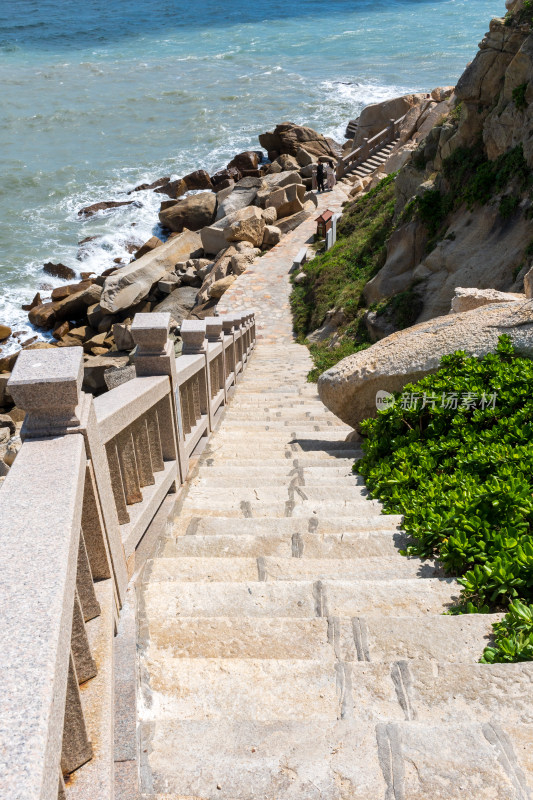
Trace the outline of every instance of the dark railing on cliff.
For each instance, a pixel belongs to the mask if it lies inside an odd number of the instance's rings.
[[[131,329],[136,343],[136,378],[96,398],[82,392],[83,350],[79,347],[21,352],[9,382],[11,396],[26,415],[22,430],[23,445],[0,491],[0,671],[0,797],[4,800],[43,800],[74,799],[108,800],[113,797],[113,711],[114,695],[113,638],[129,578],[135,570],[136,549],[168,492],[175,492],[188,476],[190,457],[209,436],[256,344],[253,312],[182,323],[183,354],[176,359],[169,335],[169,314],[137,314]]]
[[[370,139],[366,138],[360,146],[345,156],[339,159],[336,170],[337,178],[341,178],[348,173],[360,166],[388,144],[393,143],[398,138],[401,124],[407,115],[404,115],[396,120],[391,119],[389,125]]]

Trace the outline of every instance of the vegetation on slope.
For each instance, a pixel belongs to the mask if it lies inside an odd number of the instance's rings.
[[[438,372],[404,388],[393,406],[360,425],[366,437],[363,447],[365,455],[355,468],[362,473],[373,496],[382,499],[387,512],[405,514],[405,529],[414,541],[405,553],[424,557],[437,556],[447,573],[459,576],[463,600],[454,613],[482,613],[510,609],[503,622],[495,626],[496,644],[486,650],[482,659],[487,662],[528,660],[533,658],[533,606],[524,605],[533,603],[533,448],[531,444],[533,436],[533,361],[516,356],[509,337],[501,336],[497,352],[478,359],[459,352],[443,358]],[[414,408],[411,396],[421,398]],[[458,399],[442,403],[443,397]]]
[[[341,344],[333,349],[328,341],[310,347],[316,366],[309,378],[316,380],[319,374],[342,358],[370,345],[362,320],[362,291],[365,285],[379,270],[385,261],[386,251],[385,244],[393,229],[393,216],[395,203],[394,182],[395,175],[391,175],[361,198],[346,206],[337,230],[337,244],[329,251],[318,255],[302,267],[308,278],[304,284],[294,285],[291,300],[295,333],[303,343],[308,333],[318,328],[323,322],[327,312],[334,308],[343,308],[345,321],[338,332]]]

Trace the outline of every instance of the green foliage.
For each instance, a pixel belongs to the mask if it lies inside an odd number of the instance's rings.
[[[433,238],[439,231],[452,208],[451,199],[448,195],[444,195],[437,189],[427,191],[421,196],[417,198],[418,215],[425,224],[428,230],[430,237]]]
[[[527,108],[526,93],[528,86],[527,82],[516,87],[512,92],[512,98],[515,105],[518,110],[524,110]]]
[[[393,320],[396,330],[402,330],[413,325],[423,309],[423,300],[413,287],[395,295],[378,305],[375,310],[378,316],[386,316]]]
[[[463,106],[462,102],[458,102],[455,106],[449,113],[448,117],[452,122],[459,122]]]
[[[300,341],[304,341],[307,334],[320,326],[329,310],[333,308],[342,308],[345,316],[345,326],[339,332],[351,341],[353,349],[364,343],[365,335],[361,336],[361,326],[357,324],[361,305],[362,291],[365,285],[379,270],[385,261],[386,251],[385,244],[393,229],[393,216],[395,203],[394,186],[395,175],[390,175],[364,196],[347,205],[337,227],[337,243],[329,252],[318,255],[302,268],[307,274],[307,281],[301,285],[294,285],[291,296],[294,330]],[[329,367],[345,356],[342,349],[319,345],[311,353]],[[348,348],[349,342],[342,346]]]
[[[477,358],[458,352],[443,358],[439,371],[404,389],[402,395],[426,396],[426,402],[409,409],[397,394],[397,403],[360,426],[367,438],[363,446],[366,456],[355,466],[363,475],[373,496],[381,498],[387,513],[404,513],[404,527],[414,539],[406,553],[424,557],[437,556],[448,573],[458,575],[462,590],[461,612],[500,610],[519,599],[531,603],[533,599],[533,448],[531,444],[533,433],[533,362],[515,355],[509,336],[501,336],[496,354]],[[461,400],[472,395],[490,400],[495,392],[497,396],[495,408],[491,402],[461,405]],[[441,403],[442,394],[449,397],[451,392],[459,397],[458,409]]]
[[[516,600],[509,604],[509,610],[501,622],[493,624],[494,640],[494,646],[486,647],[481,659],[481,663],[507,663],[529,661],[533,660],[533,605],[528,605]]]
[[[447,182],[448,190],[444,192],[437,188],[428,191],[415,200],[415,211],[426,226],[430,237],[428,245],[429,250],[444,233],[446,220],[449,214],[464,204],[471,210],[477,204],[485,205],[496,195],[505,190],[511,180],[515,181],[520,191],[524,191],[531,185],[532,173],[525,160],[521,144],[492,161],[487,159],[481,143],[474,147],[459,147],[443,163],[442,173]],[[503,197],[499,208],[501,216],[505,219],[511,216],[518,207],[520,200],[518,196],[510,194]]]
[[[309,373],[307,379],[310,382],[317,382],[321,374],[328,369],[333,366],[340,360],[346,357],[369,347],[370,343],[355,344],[354,341],[348,338],[344,338],[337,347],[332,348],[328,342],[312,344],[309,347],[315,366]]]
[[[511,195],[505,195],[501,198],[499,206],[499,213],[503,219],[508,219],[514,214],[518,207],[520,203],[520,198],[515,195],[509,194]]]

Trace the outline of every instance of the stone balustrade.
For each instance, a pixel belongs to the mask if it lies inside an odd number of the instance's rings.
[[[0,795],[3,800],[48,800],[86,798],[106,800],[113,797],[113,638],[129,578],[135,569],[135,552],[167,494],[179,489],[189,474],[190,462],[210,436],[255,346],[255,323],[253,311],[182,323],[183,354],[176,359],[169,335],[169,314],[137,314],[133,323],[135,378],[97,398],[82,392],[83,352],[79,347],[21,352],[8,385],[16,405],[27,413],[21,432],[23,445],[0,490],[0,625],[2,686],[0,690]]]
[[[398,138],[401,124],[407,115],[404,115],[396,120],[391,119],[387,127],[370,138],[365,138],[363,142],[359,147],[340,159],[337,164],[336,173],[337,178],[342,178],[347,172],[357,168],[374,155],[384,146],[393,142]]]

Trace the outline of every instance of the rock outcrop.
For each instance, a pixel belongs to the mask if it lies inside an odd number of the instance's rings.
[[[276,126],[273,132],[264,133],[259,136],[260,144],[271,154],[275,153],[277,158],[283,154],[296,156],[300,149],[304,148],[308,153],[317,157],[322,156],[337,157],[328,139],[310,128],[286,121]]]
[[[533,357],[533,301],[525,301],[493,304],[467,312],[439,317],[393,334],[366,349],[344,359],[321,375],[318,382],[318,389],[321,400],[335,415],[354,428],[364,419],[376,415],[376,395],[377,391],[395,392],[400,390],[408,383],[413,382],[438,369],[442,356],[463,349],[469,354],[481,356],[495,350],[500,335],[509,334],[519,354]]]
[[[201,249],[200,234],[189,231],[185,231],[164,244],[123,268],[107,278],[104,284],[102,295],[99,302],[102,309],[112,314],[135,305],[149,294],[151,287],[180,261],[195,255]]]

